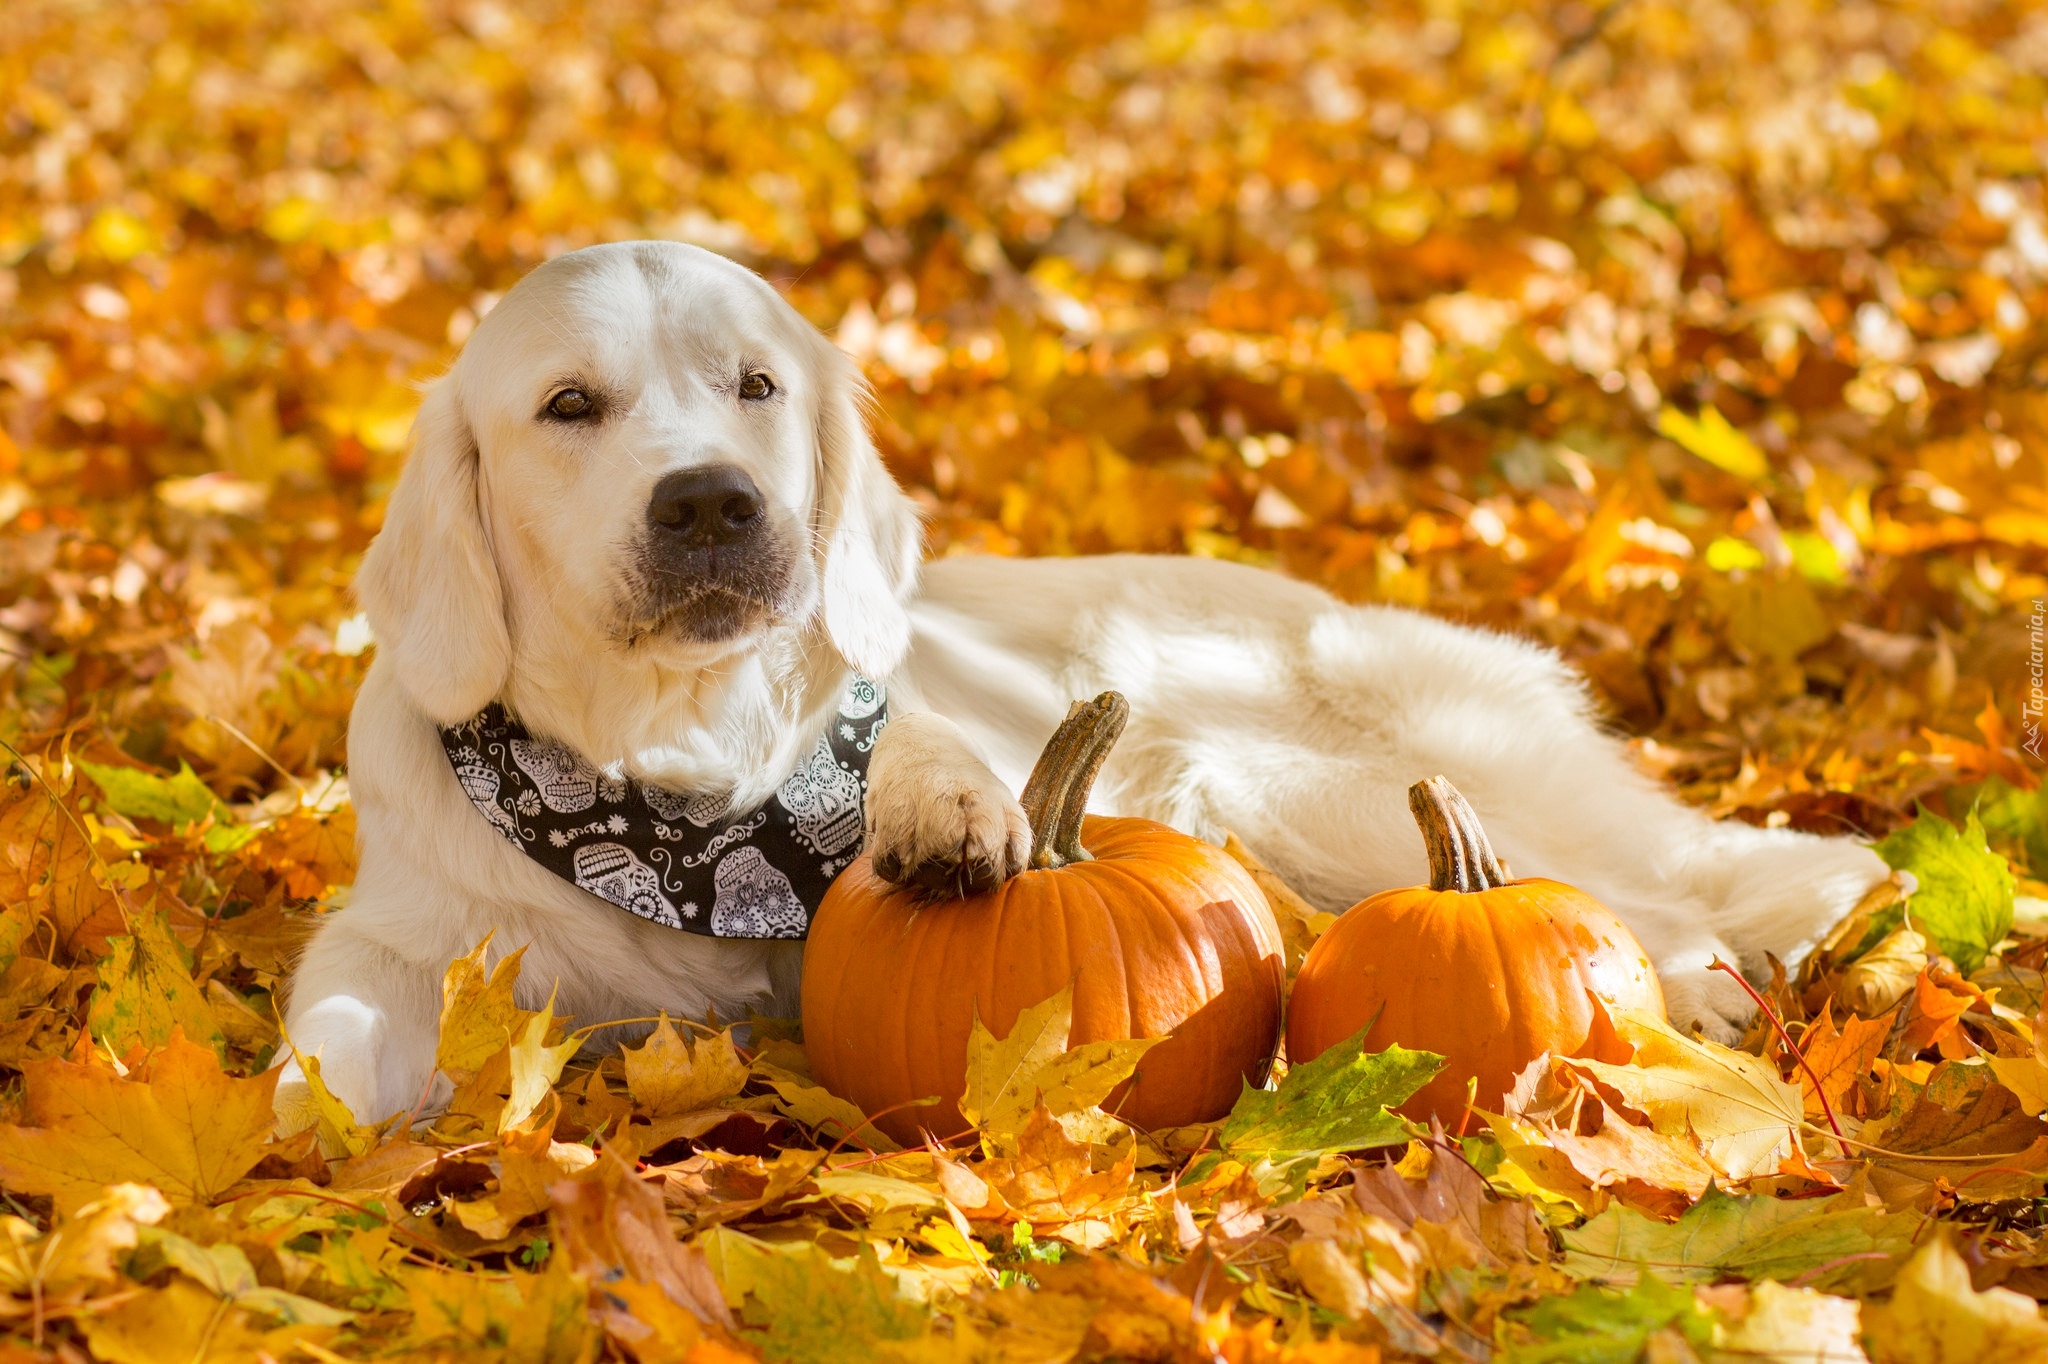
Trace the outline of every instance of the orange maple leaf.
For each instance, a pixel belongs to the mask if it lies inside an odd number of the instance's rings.
[[[353,808],[345,806],[324,816],[303,808],[286,815],[264,833],[251,849],[251,860],[283,876],[288,895],[300,900],[321,896],[332,886],[352,883],[356,872],[355,847],[356,820]]]
[[[102,856],[88,843],[75,792],[59,793],[39,782],[0,808],[0,903],[30,904],[52,924],[63,952],[77,958],[92,958],[106,953],[109,937],[129,931],[118,893],[94,873],[102,864]],[[55,764],[45,760],[41,770],[50,771]]]
[[[1981,743],[1923,728],[1921,732],[1934,755],[1948,758],[1953,764],[1953,780],[1959,784],[1981,781],[1995,774],[2022,791],[2031,791],[2039,785],[2039,777],[2022,762],[2005,721],[1994,702],[1987,701],[1985,707],[1975,718],[1975,724],[1985,740]]]
[[[1898,1054],[1911,1057],[1931,1046],[1941,1045],[1955,1033],[1963,1015],[1987,997],[1981,989],[1955,975],[1923,969],[1916,980],[1909,1022]],[[1963,1055],[1974,1054],[1975,1048],[1965,1048]],[[1948,1055],[1950,1048],[1943,1045],[1943,1054]]]
[[[1833,1025],[1830,1000],[1802,1036],[1800,1048],[1807,1064],[1796,1075],[1805,1095],[1805,1114],[1811,1118],[1822,1117],[1826,1110],[1822,1100],[1840,1111],[1850,1090],[1869,1073],[1892,1027],[1893,1014],[1872,1021],[1850,1014],[1840,1031]]]

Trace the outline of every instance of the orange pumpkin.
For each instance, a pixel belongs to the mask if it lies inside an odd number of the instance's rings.
[[[1083,816],[1090,788],[1129,713],[1122,696],[1108,693],[1075,706],[1041,755],[1021,799],[1034,831],[1031,867],[989,893],[936,902],[924,891],[883,882],[863,856],[838,877],[815,916],[805,954],[801,1013],[814,1076],[832,1092],[855,1102],[899,1143],[961,1133],[968,1039],[975,1016],[997,1037],[1006,1036],[1021,1011],[1073,985],[1071,1047],[1098,1040],[1166,1037],[1145,1055],[1134,1079],[1104,1106],[1140,1128],[1171,1127],[1220,1117],[1233,1106],[1243,1081],[1261,1079],[1277,1043],[1283,988],[1282,948],[1263,894],[1247,872],[1222,850],[1149,820]],[[906,1106],[932,1095],[937,1106]]]
[[[1427,844],[1432,876],[1429,886],[1390,890],[1368,898],[1341,916],[1307,953],[1290,999],[1287,1039],[1290,1061],[1306,1061],[1373,1024],[1363,1043],[1368,1051],[1395,1045],[1443,1054],[1447,1065],[1400,1110],[1416,1120],[1435,1116],[1454,1129],[1465,1117],[1468,1082],[1476,1080],[1475,1106],[1497,1112],[1516,1075],[1543,1052],[1625,1062],[1630,1050],[1605,1025],[1593,997],[1612,1007],[1664,1015],[1662,990],[1642,948],[1627,928],[1597,900],[1569,886],[1546,879],[1508,880],[1468,802],[1440,775],[1410,788],[1410,804]]]

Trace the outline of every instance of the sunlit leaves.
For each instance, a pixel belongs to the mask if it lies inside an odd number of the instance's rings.
[[[170,1211],[170,1205],[157,1190],[138,1184],[121,1183],[108,1186],[103,1197],[78,1209],[60,1233],[44,1232],[18,1217],[0,1218],[0,1287],[17,1296],[47,1295],[62,1298],[82,1289],[114,1279],[126,1254],[137,1245],[141,1228],[159,1223]]]
[[[569,1058],[581,1047],[581,1039],[572,1034],[552,1044],[548,1039],[556,1029],[551,1003],[538,1012],[525,1016],[519,1032],[508,1049],[509,1093],[497,1123],[500,1133],[526,1122],[549,1097]]]
[[[1631,1063],[1622,1066],[1584,1058],[1570,1062],[1617,1091],[1630,1106],[1648,1115],[1659,1133],[1695,1136],[1709,1159],[1729,1177],[1739,1179],[1770,1172],[1792,1150],[1805,1113],[1801,1090],[1780,1078],[1774,1066],[1756,1056],[1679,1035],[1661,1020],[1639,1014],[1622,1014],[1613,1019],[1617,1033],[1636,1049]]]
[[[1732,426],[1716,407],[1708,406],[1695,418],[1668,406],[1658,415],[1657,430],[1696,455],[1719,468],[1746,481],[1755,481],[1765,477],[1769,467],[1762,453],[1750,439]]]

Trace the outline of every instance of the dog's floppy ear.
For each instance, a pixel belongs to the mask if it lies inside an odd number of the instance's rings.
[[[824,625],[834,648],[855,670],[873,679],[885,679],[900,664],[910,642],[910,621],[902,602],[914,581],[921,554],[921,526],[916,506],[895,484],[868,435],[861,408],[868,396],[865,382],[850,358],[820,337],[820,396],[817,431],[820,465],[819,533],[823,549],[822,586]]]
[[[407,691],[436,723],[453,724],[466,720],[494,698],[509,670],[511,649],[500,582],[483,519],[478,448],[451,377],[443,377],[429,388],[413,426],[411,454],[389,503],[383,528],[366,554],[355,585],[383,657],[393,662]]]

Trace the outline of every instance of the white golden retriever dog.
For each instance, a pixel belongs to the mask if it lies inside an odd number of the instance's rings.
[[[426,392],[410,457],[357,586],[379,644],[350,727],[350,778],[360,822],[361,871],[349,904],[320,924],[291,985],[289,1034],[364,1120],[446,1100],[434,1063],[443,967],[492,933],[495,952],[525,946],[521,997],[593,1023],[655,1014],[795,1014],[801,943],[704,937],[631,916],[520,855],[466,797],[437,734],[493,702],[609,775],[718,795],[735,811],[764,802],[806,757],[854,671],[886,685],[892,716],[871,756],[866,847],[892,877],[986,887],[1022,868],[1030,839],[1015,793],[1070,701],[1113,687],[1129,697],[1132,720],[1093,794],[1096,812],[1150,817],[1210,839],[1229,829],[1314,903],[1338,911],[1375,891],[1426,880],[1426,857],[1404,794],[1414,780],[1443,772],[1468,796],[1516,874],[1557,877],[1588,890],[1627,921],[1658,965],[1674,1020],[1729,1039],[1751,1005],[1711,961],[1797,960],[1885,870],[1854,842],[1710,821],[1655,788],[1598,725],[1580,679],[1544,648],[1398,609],[1350,606],[1279,574],[1187,557],[920,560],[920,521],[869,443],[857,368],[752,272],[683,244],[621,242],[571,253],[532,272],[481,322],[454,368]],[[285,1126],[309,1122],[309,1096],[294,1063],[278,1091]]]

